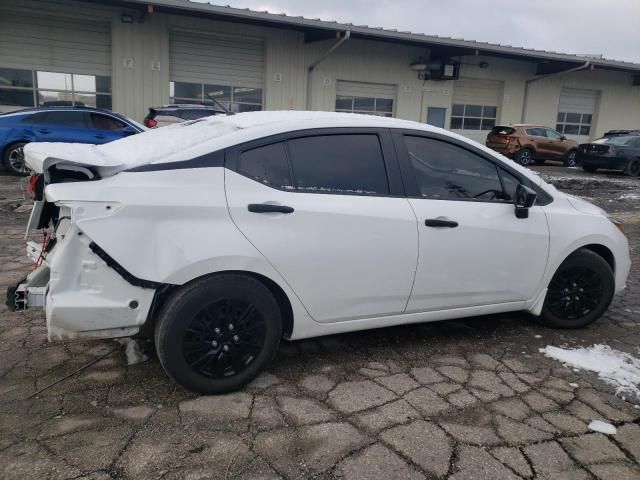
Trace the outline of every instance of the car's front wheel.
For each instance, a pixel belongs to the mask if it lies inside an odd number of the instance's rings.
[[[25,162],[23,149],[27,142],[19,142],[9,145],[5,150],[3,156],[3,162],[6,169],[13,175],[24,176],[28,175],[29,170]]]
[[[615,285],[614,273],[608,263],[599,254],[587,249],[579,249],[568,257],[560,266],[554,275],[549,285],[540,320],[544,324],[551,327],[572,329],[586,326],[598,319],[608,307],[614,295]]]
[[[161,364],[170,377],[187,389],[201,394],[218,394],[236,390],[256,377],[275,356],[282,334],[282,320],[278,303],[268,288],[258,280],[250,276],[236,273],[223,273],[195,281],[177,290],[163,308],[156,325],[155,344]]]
[[[526,166],[530,166],[533,162],[533,154],[531,150],[526,148],[523,148],[516,153],[515,157],[515,161],[521,165]]]

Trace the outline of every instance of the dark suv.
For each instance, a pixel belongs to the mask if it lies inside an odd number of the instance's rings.
[[[179,123],[190,120],[194,120],[209,116],[227,113],[220,108],[213,106],[193,104],[172,104],[159,107],[155,107],[149,108],[149,113],[144,120],[144,124],[149,128],[161,127],[175,123]]]

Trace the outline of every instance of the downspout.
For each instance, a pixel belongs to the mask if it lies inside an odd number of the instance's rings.
[[[351,30],[346,30],[343,36],[323,54],[318,57],[314,62],[312,62],[308,68],[307,79],[307,90],[306,109],[309,110],[311,109],[311,95],[312,73],[319,63],[323,61],[344,43],[350,39],[351,34]]]
[[[522,112],[521,117],[521,122],[524,123],[525,122],[527,106],[528,102],[528,88],[530,84],[539,80],[551,78],[563,75],[577,71],[583,70],[590,67],[592,62],[586,61],[585,63],[577,67],[550,74],[545,75],[541,75],[531,79],[525,80],[525,86],[523,104]]]

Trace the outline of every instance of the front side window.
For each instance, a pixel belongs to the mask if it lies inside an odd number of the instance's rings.
[[[488,201],[509,199],[510,193],[504,194],[497,166],[480,156],[462,148],[443,141],[421,137],[405,136],[405,142],[422,198],[445,200],[473,199]],[[507,188],[515,193],[515,187],[511,185]],[[517,178],[513,177],[512,183],[517,182]]]
[[[336,112],[341,112],[365,114],[389,117],[393,117],[393,99],[389,98],[367,97],[340,95],[336,96],[335,109]]]
[[[557,119],[556,130],[562,134],[581,135],[589,135],[592,121],[592,114],[586,114],[566,112],[558,112]]]
[[[373,134],[345,134],[307,137],[290,140],[287,145],[297,190],[339,193],[377,194],[389,194],[389,185],[380,142],[378,136]]]
[[[559,140],[562,139],[562,135],[554,130],[550,129],[545,129],[546,136],[551,139],[555,140]]]
[[[245,87],[241,87],[226,85],[217,85],[197,83],[181,82],[170,82],[170,102],[177,104],[191,104],[216,105],[211,99],[213,98],[225,108],[235,112],[257,111],[262,110],[262,103],[263,91],[261,88]]]
[[[452,115],[450,125],[450,129],[477,130],[490,130],[496,125],[497,110],[497,106],[462,104],[453,104],[452,109]]]

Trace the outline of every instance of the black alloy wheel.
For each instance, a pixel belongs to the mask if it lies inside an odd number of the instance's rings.
[[[624,173],[631,176],[640,176],[640,159],[631,159],[627,165],[627,166]]]
[[[282,321],[280,308],[273,294],[264,284],[254,277],[238,273],[221,273],[193,281],[177,289],[163,307],[156,323],[155,342],[159,360],[167,373],[175,382],[194,392],[205,394],[218,394],[236,390],[252,380],[266,367],[276,354],[282,334]]]
[[[523,148],[516,153],[515,158],[516,162],[523,166],[528,166],[532,164],[533,162],[533,156],[532,151],[526,148]]]
[[[599,255],[591,250],[579,249],[568,257],[559,267],[549,284],[540,320],[545,325],[557,328],[578,328],[586,326],[599,318],[608,307],[613,297],[615,286],[615,280],[613,272],[608,263]]]

